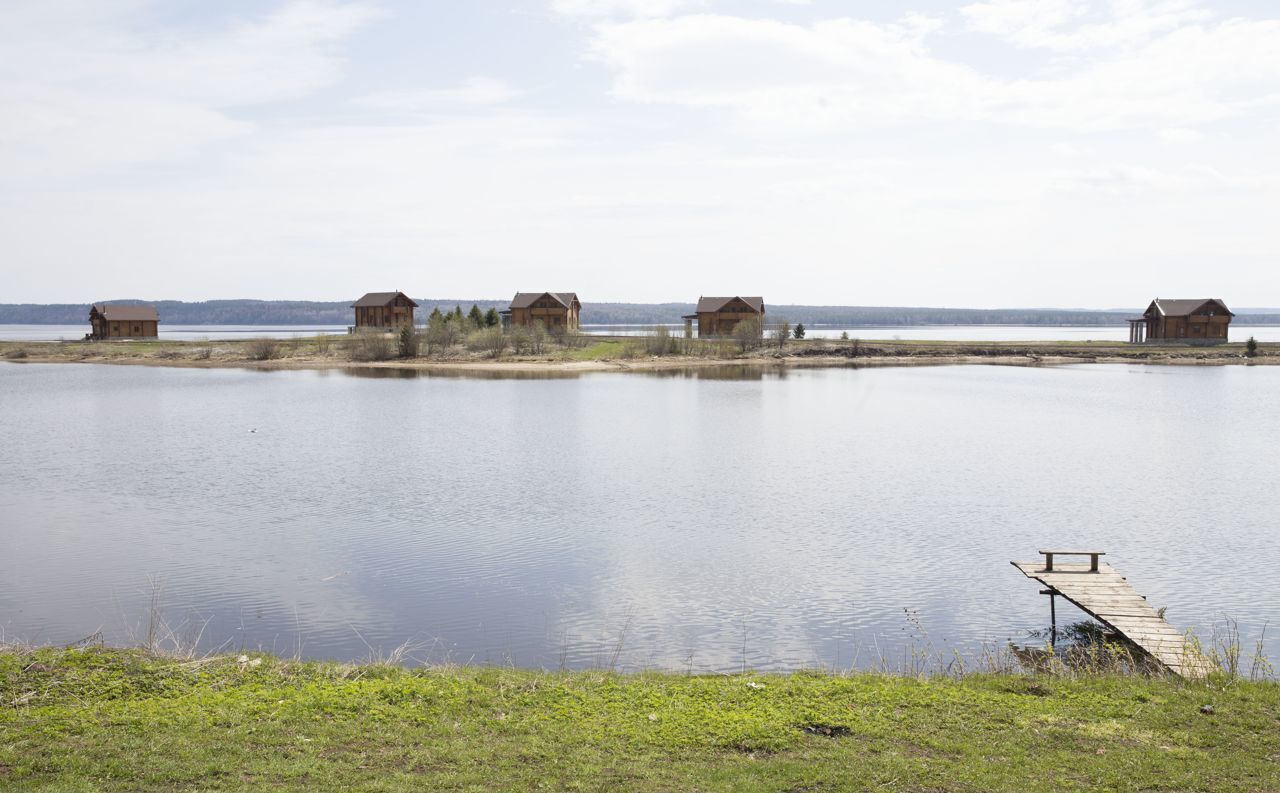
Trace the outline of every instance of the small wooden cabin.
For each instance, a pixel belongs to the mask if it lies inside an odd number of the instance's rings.
[[[684,316],[687,326],[695,320],[698,324],[697,333],[700,338],[704,338],[731,335],[738,323],[745,319],[755,317],[763,321],[765,310],[763,298],[759,296],[704,297],[699,298],[694,314]]]
[[[1234,315],[1220,299],[1162,299],[1156,298],[1139,319],[1130,320],[1130,341],[1137,343],[1145,341],[1177,341],[1211,343],[1227,342],[1230,322]]]
[[[502,312],[504,326],[531,326],[540,322],[547,330],[575,331],[579,329],[581,305],[576,293],[568,292],[556,293],[545,292],[541,293],[516,293],[507,311]]]
[[[101,340],[117,338],[157,338],[159,317],[154,305],[121,305],[95,304],[90,307],[89,317],[91,331],[87,338],[91,340]]]
[[[353,330],[369,329],[386,330],[395,330],[405,326],[414,326],[414,309],[419,305],[402,292],[390,292],[368,293],[354,303],[355,323]]]

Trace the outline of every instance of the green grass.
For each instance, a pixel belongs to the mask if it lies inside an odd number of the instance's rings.
[[[1130,677],[1069,679],[980,676],[923,680],[885,675],[697,676],[662,674],[556,673],[489,668],[444,668],[417,670],[220,657],[192,662],[168,660],[133,651],[92,648],[0,653],[0,790],[573,790],[833,791],[842,790],[971,791],[1139,790],[1144,791],[1280,791],[1280,688],[1272,683],[1219,682],[1212,685]],[[805,733],[804,725],[836,726],[836,736]]]
[[[618,358],[622,356],[622,352],[626,342],[615,339],[610,339],[590,344],[572,351],[570,355],[571,360],[590,361]]]

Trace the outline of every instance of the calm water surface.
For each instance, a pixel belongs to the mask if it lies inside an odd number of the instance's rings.
[[[1046,545],[1099,547],[1177,626],[1209,631],[1225,614],[1238,619],[1247,637],[1280,618],[1276,593],[1280,368],[1077,366],[1057,368],[967,367],[808,370],[766,375],[727,371],[657,375],[611,374],[513,379],[254,371],[0,363],[0,627],[7,638],[66,643],[100,630],[117,642],[142,635],[155,589],[167,623],[189,632],[203,625],[203,643],[347,659],[417,641],[420,659],[555,667],[617,664],[699,670],[869,665],[926,642],[972,654],[1047,623],[1046,599],[1008,563]]]

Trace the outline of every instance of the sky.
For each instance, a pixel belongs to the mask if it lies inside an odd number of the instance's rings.
[[[401,290],[422,297],[500,298],[518,291],[576,291],[587,302],[690,302],[703,294],[761,294],[771,304],[1104,308],[1142,305],[1153,298],[1215,296],[1237,306],[1280,306],[1280,4],[1268,0],[1015,0],[872,2],[868,0],[259,0],[6,0],[0,6],[0,302],[84,302],[107,299],[349,299],[368,291]]]

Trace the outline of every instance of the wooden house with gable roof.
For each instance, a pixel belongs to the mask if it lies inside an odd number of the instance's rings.
[[[363,329],[389,331],[414,325],[414,309],[419,305],[402,292],[388,292],[368,293],[351,305],[355,311],[355,324],[352,330],[359,331]]]
[[[708,297],[704,296],[699,299],[694,313],[683,317],[687,326],[696,320],[698,337],[703,338],[730,335],[739,322],[754,317],[763,321],[765,310],[763,298],[759,296],[734,296]]]
[[[87,337],[91,340],[103,340],[117,338],[157,338],[159,317],[156,308],[150,305],[121,305],[95,304],[90,307],[89,318],[91,330]]]
[[[501,312],[504,326],[532,326],[540,322],[547,331],[577,331],[580,326],[581,303],[574,292],[564,292],[558,293],[544,292],[542,293],[516,293],[506,311]]]
[[[1148,307],[1141,318],[1130,320],[1130,341],[1136,343],[1147,341],[1173,341],[1211,343],[1220,343],[1228,341],[1228,330],[1233,314],[1220,299],[1161,299],[1157,298]]]

